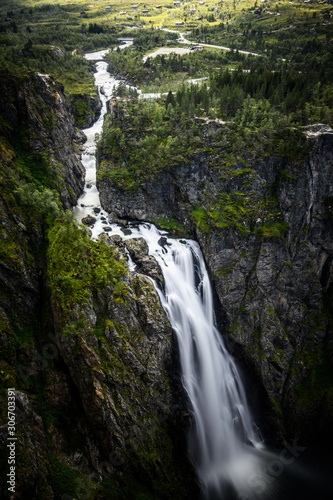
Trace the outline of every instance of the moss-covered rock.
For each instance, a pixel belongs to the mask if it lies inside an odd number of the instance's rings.
[[[50,231],[49,270],[52,293],[52,305],[55,321],[57,344],[74,383],[78,389],[86,417],[100,444],[101,454],[108,458],[107,474],[123,492],[123,498],[134,498],[134,491],[129,492],[126,483],[139,481],[158,498],[189,498],[196,488],[193,477],[189,483],[183,475],[190,474],[191,468],[186,458],[184,442],[176,443],[172,435],[177,419],[181,420],[186,411],[183,392],[175,386],[171,368],[174,351],[172,330],[150,279],[143,275],[129,272],[122,257],[110,246],[92,242],[82,230],[74,229],[64,221]],[[102,464],[98,471],[103,475]]]
[[[81,129],[87,128],[93,124],[96,120],[100,114],[102,106],[101,102],[98,95],[96,90],[96,93],[92,94],[81,94],[83,93],[75,94],[73,93],[69,95],[69,101],[73,107],[73,111],[75,119],[75,125]]]
[[[329,211],[332,186],[333,137],[331,129],[321,127],[309,138],[296,131],[290,140],[271,137],[254,148],[249,145],[237,151],[236,133],[215,124],[202,124],[202,134],[208,141],[213,132],[215,140],[209,152],[196,152],[177,162],[163,158],[162,168],[133,189],[123,189],[112,176],[104,175],[102,163],[99,185],[103,207],[119,216],[153,221],[173,217],[198,239],[214,281],[220,304],[219,316],[230,349],[245,360],[260,380],[270,400],[282,433],[298,431],[309,437],[319,409],[324,405],[325,418],[330,421],[333,412],[325,395],[316,398],[311,390],[305,406],[303,385],[308,388],[309,378],[315,381],[320,365],[332,365],[331,325],[322,295],[332,288],[332,248],[333,228]],[[305,417],[304,408],[311,404],[317,409],[311,412],[311,418]],[[122,127],[121,117],[114,116],[111,127]],[[141,169],[137,177],[134,165],[130,170],[134,179],[141,179]],[[108,162],[108,157],[102,142],[103,162]],[[219,143],[217,138],[224,135],[230,142]],[[318,434],[325,432],[323,418]],[[124,154],[131,139],[126,138]],[[158,152],[150,162],[158,161]],[[280,154],[276,153],[274,144],[279,147]],[[126,129],[127,136],[135,133]]]

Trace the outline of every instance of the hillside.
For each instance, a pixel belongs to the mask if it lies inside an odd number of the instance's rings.
[[[227,347],[243,374],[250,402],[266,442],[279,457],[292,453],[300,467],[308,459],[323,474],[307,494],[325,499],[332,434],[333,343],[332,318],[333,206],[333,2],[301,1],[147,1],[143,3],[72,0],[2,0],[0,10],[0,400],[1,498],[163,500],[201,498],[196,460],[189,458],[187,437],[196,419],[182,382],[181,361],[175,334],[151,278],[164,290],[162,271],[144,240],[107,235],[115,222],[126,237],[131,233],[130,221],[150,221],[184,243],[186,237],[198,241],[212,281],[216,320]],[[92,207],[86,225],[78,223],[72,211],[87,186],[81,157],[86,139],[82,131],[94,123],[108,100],[102,133],[97,135],[97,184],[102,208]],[[8,389],[16,388],[16,495],[7,490]],[[95,85],[95,63],[83,57],[85,53],[107,48],[108,73],[117,80],[110,97]],[[93,242],[90,231],[101,209],[109,213],[102,236]],[[288,497],[279,490],[273,500],[290,500],[301,483],[293,481]],[[272,500],[266,491],[256,497],[249,486],[249,499]],[[238,500],[237,492],[229,489],[223,500]],[[166,250],[166,236],[158,244]],[[295,456],[295,442],[303,452]],[[128,47],[122,39],[134,40]],[[130,270],[131,258],[137,270]]]

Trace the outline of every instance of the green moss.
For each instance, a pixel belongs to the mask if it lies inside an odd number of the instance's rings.
[[[281,419],[283,415],[280,402],[275,398],[274,398],[271,396],[269,396],[274,409],[276,414],[280,420],[280,417]]]
[[[48,270],[53,297],[60,302],[64,311],[70,312],[73,306],[86,304],[90,295],[90,288],[101,290],[112,288],[118,299],[126,295],[126,287],[120,279],[128,269],[124,261],[117,260],[115,251],[102,243],[96,243],[90,240],[85,229],[76,227],[70,219],[62,218],[57,221],[48,233],[49,246],[48,251]]]
[[[24,266],[22,256],[22,249],[16,240],[13,235],[6,236],[5,238],[1,238],[1,232],[0,235],[0,262],[5,263],[7,267],[8,265],[12,264],[16,271],[23,271]]]
[[[75,470],[60,460],[59,456],[54,454],[50,454],[49,458],[50,466],[51,466],[49,479],[50,483],[55,495],[56,499],[60,499],[64,495],[72,495],[74,500],[76,496],[76,491],[79,486],[78,474]]]
[[[25,325],[20,329],[15,329],[15,337],[14,335],[16,346],[19,348],[28,347],[28,346],[33,344],[34,343],[35,331],[34,327],[31,325]]]
[[[185,229],[183,225],[178,221],[174,218],[164,217],[159,217],[161,218],[154,219],[153,222],[158,226],[165,229],[169,230],[173,232],[185,233]]]
[[[292,180],[296,180],[297,178],[298,177],[292,174],[286,170],[281,170],[281,174],[285,179]]]
[[[208,233],[210,230],[210,228],[208,220],[209,220],[207,212],[203,207],[199,206],[192,206],[191,209],[191,216],[193,220],[202,233]]]
[[[93,87],[89,89],[82,88],[82,91],[88,91],[88,93],[71,93],[68,95],[68,99],[72,106],[76,126],[82,128],[87,125],[88,118],[95,115],[95,111],[92,106],[92,98],[96,92]]]
[[[231,266],[222,268],[217,271],[216,275],[219,277],[225,277],[229,275],[235,269],[235,265],[233,265]]]
[[[265,222],[262,226],[257,229],[256,228],[256,233],[261,235],[266,238],[269,237],[278,237],[282,238],[288,230],[289,228],[289,224],[285,221],[271,221],[269,222]]]
[[[39,184],[45,185],[49,187],[52,180],[52,174],[49,157],[45,151],[41,152],[30,152],[21,146],[29,139],[29,132],[22,129],[15,141],[15,151],[17,159],[17,163],[27,180],[36,182]]]

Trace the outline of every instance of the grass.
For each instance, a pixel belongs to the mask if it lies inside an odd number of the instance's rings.
[[[219,2],[212,0],[206,0],[204,5],[200,6],[198,1],[182,3],[178,6],[174,6],[172,1],[164,0],[148,0],[137,3],[138,9],[133,9],[134,2],[125,0],[116,2],[76,0],[74,4],[72,0],[40,0],[36,3],[32,0],[3,0],[2,7],[4,12],[15,12],[24,8],[33,10],[33,16],[21,20],[24,25],[35,26],[41,23],[50,25],[56,23],[72,26],[80,24],[99,23],[113,23],[124,24],[128,23],[127,17],[132,17],[135,23],[147,26],[175,28],[175,21],[183,21],[184,25],[179,28],[185,31],[207,26],[213,27],[219,26],[220,22],[224,22],[241,30],[243,24],[251,22],[252,26],[260,26],[266,29],[271,28],[278,30],[285,28],[293,24],[305,24],[309,26],[316,25],[320,19],[320,12],[327,7],[317,2],[312,2],[305,5],[303,2],[275,1],[269,0],[264,4],[251,0],[226,0]],[[262,14],[257,16],[254,12],[256,7],[262,7]],[[189,13],[189,9],[196,9],[195,13]],[[213,12],[214,7],[219,8],[219,12]],[[112,6],[111,10],[105,10],[108,5]],[[141,11],[145,9],[150,11],[145,14]],[[325,22],[332,23],[331,19],[325,19]],[[126,15],[119,14],[126,11]],[[163,7],[157,9],[157,5]],[[51,9],[46,10],[49,5]]]
[[[3,0],[1,8],[0,35],[0,64],[2,50],[6,61],[10,56],[9,68],[21,63],[25,68],[27,57],[21,60],[11,53],[12,47],[21,50],[30,40],[39,60],[43,58],[43,51],[50,50],[51,45],[59,46],[69,54],[72,50],[77,49],[78,54],[91,50],[96,50],[114,45],[118,35],[136,35],[135,31],[129,30],[128,25],[142,25],[145,29],[161,27],[181,31],[187,38],[196,43],[204,43],[251,51],[274,58],[301,57],[294,39],[303,44],[314,39],[324,45],[331,37],[333,18],[323,18],[323,12],[332,10],[330,6],[312,1],[310,3],[269,0],[262,4],[257,0],[223,0],[219,2],[208,0],[201,7],[198,1],[181,2],[180,6],[175,6],[172,1],[160,0],[149,0],[137,3],[137,9],[132,8],[135,2],[125,0],[114,2],[103,1],[71,0]],[[65,87],[65,91],[70,95],[94,92],[92,75],[80,73],[77,68],[71,73],[67,67],[59,71],[50,71]],[[91,25],[96,25],[103,32],[91,33],[87,31]],[[145,90],[149,91],[156,90],[147,81]],[[263,8],[261,15],[254,14],[257,7]],[[185,25],[178,27],[174,26],[176,21],[182,21]],[[216,48],[207,48],[205,52],[219,52]],[[31,69],[39,71],[35,64],[32,60]],[[150,10],[146,15],[141,12],[145,9]],[[196,9],[195,13],[189,13],[189,9]],[[111,6],[111,10],[106,10],[106,6]],[[315,35],[309,31],[316,29]],[[150,47],[146,54],[152,53]],[[233,60],[229,66],[234,68]],[[126,20],[130,16],[134,20]],[[126,15],[119,14],[126,11]]]

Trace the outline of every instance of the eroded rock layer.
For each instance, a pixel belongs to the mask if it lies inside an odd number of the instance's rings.
[[[317,435],[321,434],[332,418],[331,390],[329,381],[332,375],[332,332],[331,328],[333,231],[332,207],[333,183],[333,132],[329,127],[319,125],[306,128],[300,146],[288,158],[273,152],[269,155],[263,151],[239,151],[239,157],[231,162],[227,154],[191,154],[187,161],[174,163],[144,181],[139,180],[137,189],[126,189],[106,175],[99,175],[99,188],[103,207],[118,217],[155,221],[174,221],[183,225],[184,231],[198,239],[211,273],[219,300],[218,311],[229,347],[254,370],[271,401],[282,432],[311,436],[315,421]],[[220,126],[210,124],[203,128],[203,134],[211,135],[213,129]],[[108,161],[103,148],[100,149],[100,162]]]

